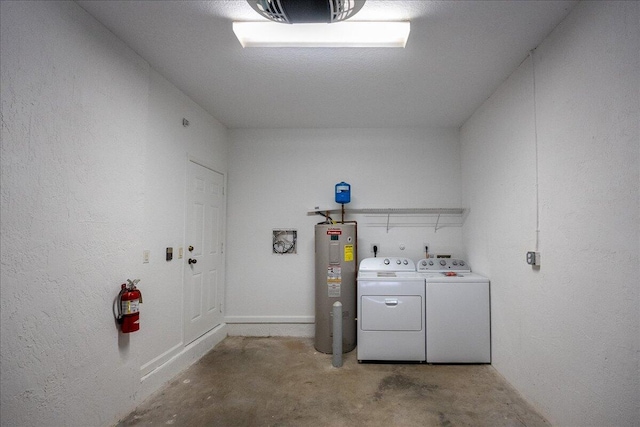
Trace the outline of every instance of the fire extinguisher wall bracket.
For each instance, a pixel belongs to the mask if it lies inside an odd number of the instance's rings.
[[[129,280],[121,285],[121,289],[116,300],[118,314],[116,318],[122,333],[129,333],[137,331],[140,327],[139,322],[139,306],[142,302],[142,295],[139,289],[136,288],[136,284],[139,282],[139,278],[134,280]]]

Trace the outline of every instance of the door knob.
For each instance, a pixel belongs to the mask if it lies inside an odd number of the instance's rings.
[[[188,248],[188,249],[191,253],[194,249],[194,247],[190,245]]]
[[[197,259],[193,259],[191,257],[188,261],[189,264],[195,264],[197,263]]]

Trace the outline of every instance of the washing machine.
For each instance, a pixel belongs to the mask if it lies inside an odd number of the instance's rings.
[[[357,279],[357,361],[403,361],[422,362],[426,361],[425,340],[425,280],[417,274],[414,262],[410,259],[395,257],[365,258],[360,262]]]
[[[488,278],[471,272],[471,268],[464,260],[447,258],[430,258],[417,261],[417,273],[424,278],[426,289],[426,363],[491,363],[490,306],[490,283]]]

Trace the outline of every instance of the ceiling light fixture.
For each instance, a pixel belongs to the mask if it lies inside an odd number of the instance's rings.
[[[402,22],[340,22],[331,24],[315,23],[284,25],[273,22],[233,22],[233,31],[243,47],[405,47],[410,31],[410,24],[407,20]]]
[[[243,47],[405,47],[410,29],[410,22],[343,22],[359,12],[367,0],[247,0],[253,9],[261,15],[273,22],[233,22],[233,31]]]
[[[292,24],[297,23],[329,23],[342,21],[350,18],[358,12],[362,7],[366,0],[247,0],[253,9],[264,17],[275,22]]]

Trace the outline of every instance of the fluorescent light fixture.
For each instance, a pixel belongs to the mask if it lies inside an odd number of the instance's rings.
[[[233,30],[243,47],[405,47],[410,30],[410,25],[409,21],[397,22],[355,22],[347,21],[327,24],[321,23],[284,24],[273,22],[233,22]]]

